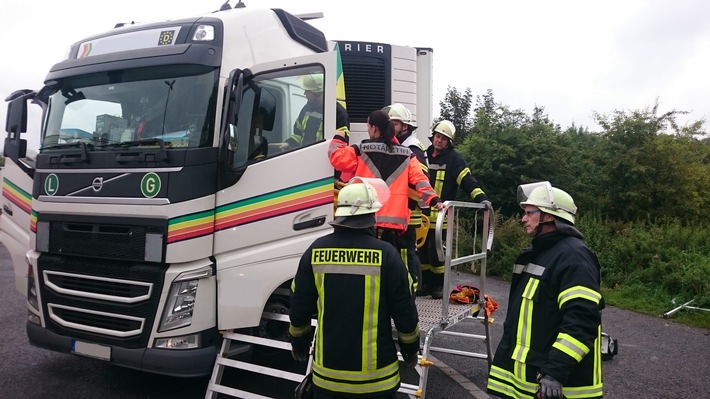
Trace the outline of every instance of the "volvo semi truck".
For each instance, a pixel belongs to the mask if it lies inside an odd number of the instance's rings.
[[[365,138],[367,114],[397,101],[412,109],[422,127],[431,121],[432,49],[378,43],[327,39],[323,33],[303,19],[280,9],[234,8],[190,18],[122,25],[72,44],[65,58],[53,66],[39,89],[18,90],[8,96],[0,226],[0,240],[12,256],[17,289],[27,296],[27,335],[32,345],[54,351],[98,358],[120,366],[173,376],[210,375],[223,329],[240,329],[278,340],[286,333],[260,317],[264,311],[288,311],[288,288],[302,253],[314,239],[330,232],[333,216],[334,174],[327,158],[327,146],[336,128],[337,85],[344,77],[346,105],[351,123],[351,143]],[[281,144],[292,135],[295,120],[306,101],[301,83],[304,76],[323,77],[323,138],[285,149]],[[41,132],[27,132],[28,107],[42,107]],[[37,135],[41,144],[37,155],[29,156],[27,134]]]

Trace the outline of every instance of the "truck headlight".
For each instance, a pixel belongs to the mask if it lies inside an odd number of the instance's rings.
[[[215,39],[214,27],[210,25],[199,25],[196,30],[193,36],[192,41],[211,41]]]
[[[36,287],[32,265],[28,263],[27,282],[27,299],[30,306],[34,309],[39,311],[37,291],[37,287]]]
[[[191,325],[196,298],[199,280],[213,276],[214,272],[212,265],[202,267],[192,271],[184,272],[177,276],[173,282],[169,293],[167,297],[158,332],[163,332]]]
[[[173,283],[170,292],[168,296],[158,332],[162,332],[188,326],[191,324],[199,280],[191,280]]]

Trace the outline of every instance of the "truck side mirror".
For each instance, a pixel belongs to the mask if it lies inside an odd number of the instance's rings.
[[[26,132],[27,128],[27,100],[33,97],[35,93],[30,90],[19,90],[14,92],[4,100],[8,102],[8,108],[6,120],[6,132],[10,133],[12,137],[16,137],[20,134]]]
[[[26,157],[27,147],[27,141],[24,139],[17,140],[6,137],[4,144],[4,150],[3,155],[8,158],[12,159],[16,161],[19,159]]]
[[[14,92],[4,100],[8,102],[8,107],[6,121],[6,130],[7,134],[4,145],[4,156],[17,160],[26,156],[27,146],[27,141],[21,138],[21,134],[27,132],[27,101],[35,96],[36,92],[29,90],[19,90]]]

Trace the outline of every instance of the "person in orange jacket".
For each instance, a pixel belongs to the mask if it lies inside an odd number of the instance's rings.
[[[390,200],[376,213],[378,237],[389,242],[402,252],[406,247],[406,242],[402,242],[402,237],[406,232],[409,223],[410,211],[408,205],[408,196],[409,184],[413,186],[426,204],[439,210],[443,209],[443,204],[431,186],[428,178],[422,171],[421,165],[410,149],[399,144],[395,136],[395,130],[388,114],[378,109],[369,115],[367,124],[369,137],[360,144],[349,145],[341,132],[337,132],[331,141],[328,152],[329,158],[333,167],[340,172],[354,174],[355,176],[380,178],[386,182],[390,190]],[[411,274],[413,285],[419,276]]]

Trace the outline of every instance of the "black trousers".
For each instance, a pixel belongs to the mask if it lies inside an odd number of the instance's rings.
[[[400,246],[401,244],[400,252],[406,251],[406,259],[405,264],[414,282],[415,286],[421,283],[421,264],[417,253],[416,242],[416,234],[415,227],[409,226],[406,232],[402,236],[400,240]]]
[[[398,250],[403,261],[409,273],[412,280],[412,292],[416,291],[416,287],[421,283],[421,265],[416,247],[416,232],[414,226],[408,226],[407,230],[403,232],[396,230],[385,228],[377,228],[377,235],[378,238],[391,244]]]

